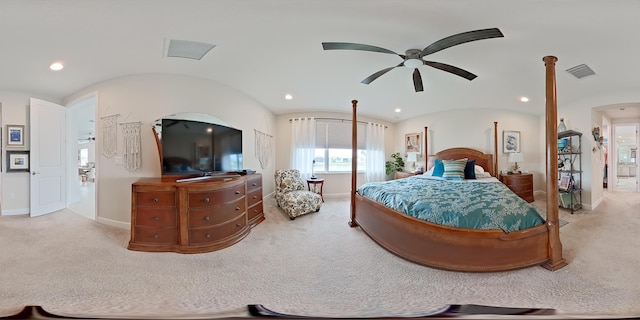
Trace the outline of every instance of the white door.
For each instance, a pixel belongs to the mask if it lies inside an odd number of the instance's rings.
[[[66,121],[66,107],[45,101],[31,98],[30,103],[30,165],[31,169],[30,190],[30,213],[32,217],[49,213],[66,208],[66,177],[65,173],[66,159],[65,129]]]

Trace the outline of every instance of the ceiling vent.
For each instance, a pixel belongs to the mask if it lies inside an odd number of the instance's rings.
[[[175,57],[193,59],[197,60],[201,60],[215,45],[206,43],[190,41],[182,40],[170,40],[169,45],[167,51],[167,57]]]
[[[585,64],[581,64],[576,66],[566,70],[566,71],[574,76],[578,79],[581,79],[590,76],[595,75],[595,73],[590,67]]]

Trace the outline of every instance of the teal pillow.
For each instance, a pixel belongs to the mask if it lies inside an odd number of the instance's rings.
[[[476,159],[474,159],[467,161],[467,162],[464,169],[464,179],[476,179],[475,170]]]
[[[464,174],[464,170],[467,163],[467,159],[451,160],[443,160],[444,171],[442,177],[446,180],[464,180],[465,175]]]
[[[444,170],[444,166],[442,160],[438,159],[435,159],[434,162],[434,169],[432,173],[432,176],[441,177],[443,176]]]

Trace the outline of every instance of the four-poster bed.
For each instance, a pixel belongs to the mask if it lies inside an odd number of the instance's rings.
[[[557,174],[557,111],[555,89],[555,57],[548,56],[543,58],[546,68],[546,180],[547,198],[546,221],[538,225],[521,230],[508,232],[498,229],[475,229],[447,226],[415,218],[384,205],[358,193],[356,184],[357,126],[353,125],[352,132],[353,153],[352,170],[351,214],[350,227],[358,226],[371,238],[381,246],[391,252],[410,261],[427,266],[449,270],[478,272],[511,270],[536,265],[541,265],[550,270],[556,270],[566,265],[559,236],[556,178]],[[453,148],[438,152],[434,158],[445,160],[466,158],[470,160],[475,159],[477,164],[492,176],[497,176],[497,160],[494,155],[467,148]],[[497,156],[497,123],[494,122],[494,152]],[[357,123],[357,101],[353,100],[353,124]],[[427,154],[427,130],[425,126],[425,154]]]

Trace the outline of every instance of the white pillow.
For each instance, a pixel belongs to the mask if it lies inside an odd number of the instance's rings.
[[[492,177],[490,173],[486,172],[484,172],[480,173],[476,172],[476,178],[490,178]]]
[[[485,172],[484,168],[478,165],[475,165],[474,170],[476,175],[481,174]]]
[[[431,168],[427,171],[422,174],[426,176],[431,176],[433,175],[434,167]]]

